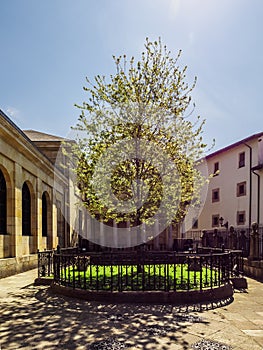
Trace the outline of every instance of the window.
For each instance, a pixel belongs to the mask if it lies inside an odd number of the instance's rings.
[[[27,184],[25,182],[22,188],[22,235],[30,235],[31,233],[31,200],[30,191]]]
[[[237,197],[244,196],[246,195],[246,181],[242,182],[237,184]]]
[[[220,175],[219,174],[219,162],[215,162],[214,165],[214,174],[213,172],[214,176]]]
[[[244,225],[246,220],[245,213],[245,211],[238,211],[237,214],[237,225]]]
[[[215,215],[212,215],[212,227],[218,227],[219,225],[219,214]]]
[[[43,193],[42,198],[42,236],[47,237],[48,235],[48,217],[47,200],[46,193]]]
[[[5,179],[1,170],[0,171],[0,234],[6,234],[7,232],[7,190],[6,183]]]
[[[192,229],[198,229],[198,219],[194,218],[192,224]]]
[[[220,200],[219,193],[219,188],[215,189],[213,189],[212,192],[212,202],[218,202]]]
[[[245,152],[241,152],[240,154],[239,152],[239,168],[246,166],[245,165]]]

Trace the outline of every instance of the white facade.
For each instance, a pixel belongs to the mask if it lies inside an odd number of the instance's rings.
[[[193,233],[202,230],[210,230],[224,228],[222,225],[227,223],[228,227],[232,226],[238,230],[250,228],[252,223],[257,222],[261,227],[263,224],[263,132],[251,136],[215,152],[205,158],[209,174],[215,174],[210,180],[206,194],[203,208],[200,213],[196,216],[189,214],[186,220],[189,224],[184,226],[188,232],[193,231]],[[191,228],[189,223],[191,220]]]

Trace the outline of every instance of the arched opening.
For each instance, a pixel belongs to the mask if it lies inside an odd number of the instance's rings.
[[[44,191],[42,195],[42,243],[44,247],[48,249],[52,249],[53,234],[52,229],[52,207],[50,199],[50,197],[47,191]]]
[[[0,171],[0,258],[7,258],[11,257],[15,255],[15,245],[14,226],[14,218],[13,213],[14,207],[14,203],[12,195],[12,190],[10,178],[8,171],[1,164]]]
[[[29,188],[27,184],[25,183],[24,182],[22,189],[22,235],[31,235],[31,197]]]
[[[45,192],[44,192],[42,196],[42,235],[43,237],[47,237],[48,235],[48,209],[47,196]]]
[[[0,234],[6,234],[7,232],[7,188],[5,179],[3,174],[1,170],[0,171]]]

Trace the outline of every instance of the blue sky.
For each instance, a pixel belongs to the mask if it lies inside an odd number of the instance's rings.
[[[70,127],[76,123],[79,113],[74,104],[82,102],[87,98],[82,88],[85,84],[85,76],[91,78],[98,74],[109,75],[115,72],[112,55],[125,54],[129,57],[133,55],[138,57],[142,51],[146,36],[155,41],[160,35],[162,40],[175,55],[182,48],[181,67],[188,65],[187,79],[190,83],[196,75],[198,79],[197,85],[192,95],[196,106],[195,114],[205,118],[204,139],[209,144],[216,138],[215,150],[253,134],[263,130],[262,114],[263,48],[263,0],[63,0],[0,0],[0,11],[1,15],[0,28],[1,55],[0,62],[0,108],[22,129],[33,129],[66,137],[70,131]]]

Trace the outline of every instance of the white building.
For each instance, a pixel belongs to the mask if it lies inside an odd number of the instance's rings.
[[[225,229],[232,226],[238,231],[251,228],[251,223],[256,222],[263,227],[263,132],[260,132],[219,150],[207,156],[205,160],[209,174],[214,174],[210,180],[201,212],[196,215],[188,215],[186,220],[188,224],[184,226],[183,233],[189,236],[196,236],[203,230]]]

